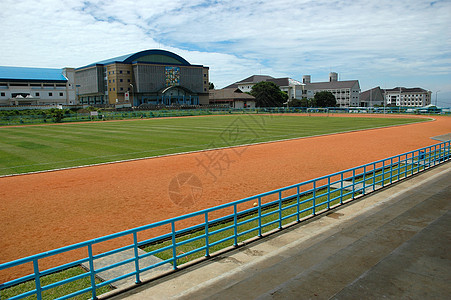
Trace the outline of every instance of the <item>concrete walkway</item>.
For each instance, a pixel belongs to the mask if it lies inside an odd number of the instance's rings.
[[[450,162],[407,180],[319,216],[266,237],[158,279],[143,284],[127,291],[115,291],[100,297],[114,299],[309,299],[451,299],[451,169]]]

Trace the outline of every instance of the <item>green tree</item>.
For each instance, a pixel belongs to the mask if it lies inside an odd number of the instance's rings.
[[[55,108],[53,108],[49,110],[50,114],[52,118],[53,122],[58,123],[62,122],[62,120],[65,116],[63,110]]]
[[[336,101],[335,97],[331,92],[325,91],[320,91],[322,92],[318,92],[314,95],[315,105],[317,107],[335,107],[336,105]]]
[[[250,94],[256,98],[256,107],[278,107],[282,106],[284,102],[288,99],[288,95],[280,90],[278,86],[272,82],[259,82],[252,87]]]
[[[294,99],[290,100],[288,105],[291,107],[312,107],[312,101],[304,97],[305,98],[299,99]]]
[[[209,89],[212,90],[215,88],[214,84],[211,82],[209,82]]]

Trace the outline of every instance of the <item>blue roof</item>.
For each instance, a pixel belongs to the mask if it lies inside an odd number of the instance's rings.
[[[0,66],[0,80],[13,81],[62,81],[67,82],[67,78],[62,74],[62,69],[36,68],[22,67],[18,67]]]
[[[117,57],[108,59],[87,65],[76,69],[80,69],[97,65],[106,65],[118,62],[119,63],[131,63],[137,61],[142,57],[155,55],[156,56],[165,56],[170,58],[174,60],[174,64],[184,65],[189,66],[191,64],[183,58],[175,53],[164,50],[154,49],[146,50],[135,53],[124,55]],[[159,63],[158,61],[154,63]]]

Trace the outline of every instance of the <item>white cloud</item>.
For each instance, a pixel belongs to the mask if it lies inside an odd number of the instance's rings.
[[[305,74],[311,74],[314,81],[327,80],[328,71],[338,71],[343,79],[360,79],[362,89],[382,84],[381,78],[395,77],[410,83],[409,77],[421,78],[417,86],[437,85],[437,77],[444,85],[451,80],[451,55],[451,3],[447,1],[437,1],[407,0],[403,1],[381,0],[330,1],[322,0],[246,0],[242,1],[170,0],[120,0],[99,1],[65,0],[19,1],[3,0],[0,6],[0,17],[2,48],[1,65],[60,67],[67,66],[79,67],[97,61],[146,49],[161,48],[176,52],[192,63],[210,66],[210,80],[220,87],[254,74],[261,73],[274,76],[289,76],[299,79]],[[388,88],[396,83],[388,81]]]

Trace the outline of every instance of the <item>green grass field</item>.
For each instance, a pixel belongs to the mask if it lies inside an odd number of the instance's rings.
[[[69,167],[170,154],[198,150],[247,144],[293,138],[371,128],[424,121],[424,119],[386,118],[305,117],[288,115],[225,115],[184,118],[156,119],[109,122],[77,123],[58,125],[50,125],[11,127],[0,128],[0,175],[4,175]]]

